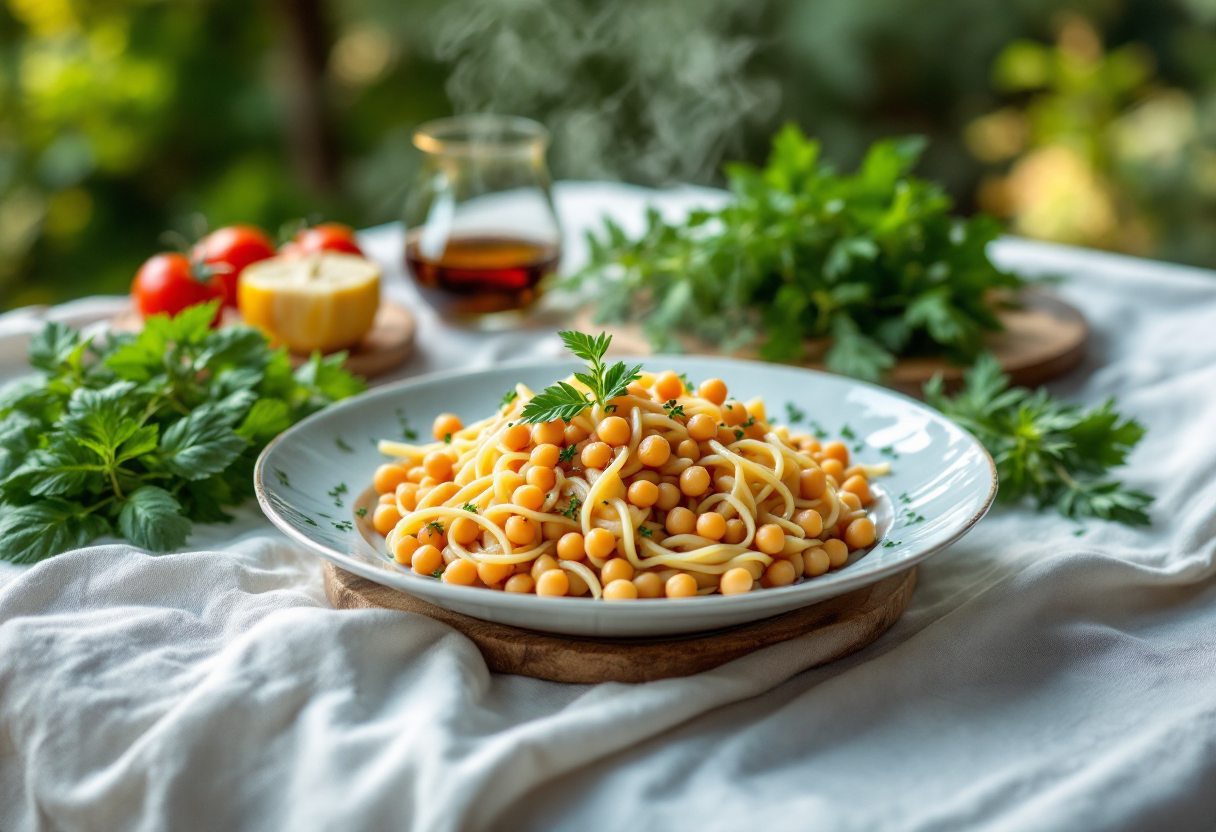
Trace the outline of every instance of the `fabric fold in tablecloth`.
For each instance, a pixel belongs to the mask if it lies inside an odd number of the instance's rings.
[[[511,830],[960,829],[1015,830],[1202,830],[1216,826],[1216,419],[1216,275],[1017,241],[1002,241],[995,252],[1007,266],[1067,275],[1061,291],[1085,311],[1096,333],[1086,365],[1057,387],[1090,404],[1113,395],[1150,430],[1122,477],[1158,497],[1151,530],[1069,521],[1023,509],[997,509],[963,541],[924,564],[910,608],[892,630],[858,655],[801,673],[815,658],[800,641],[787,642],[698,677],[640,685],[574,686],[489,674],[471,642],[440,624],[401,612],[329,610],[320,589],[318,561],[274,532],[247,506],[234,526],[199,528],[188,552],[156,557],[119,544],[100,545],[9,572],[0,589],[0,830]],[[569,228],[604,209],[633,216],[639,193],[567,185],[559,196]],[[429,342],[410,371],[427,370],[430,351],[465,336],[428,319],[422,322]],[[516,349],[477,335],[482,357]],[[553,339],[534,337],[522,350],[547,351]]]

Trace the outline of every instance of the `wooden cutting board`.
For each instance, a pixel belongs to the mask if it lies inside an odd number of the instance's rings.
[[[870,644],[895,623],[907,607],[916,583],[916,567],[877,583],[815,605],[764,620],[721,631],[657,639],[589,639],[531,631],[484,621],[440,608],[396,589],[379,584],[324,562],[325,594],[336,609],[386,608],[425,615],[459,630],[476,644],[492,671],[571,683],[627,682],[638,683],[705,672],[761,648],[795,638],[807,638],[807,652],[820,655],[813,667],[847,656]],[[695,598],[681,603],[697,603]]]

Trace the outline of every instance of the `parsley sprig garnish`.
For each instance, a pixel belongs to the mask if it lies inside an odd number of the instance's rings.
[[[576,497],[571,497],[570,502],[566,509],[561,512],[562,515],[572,519],[576,519],[576,515],[581,505],[580,499]]]
[[[680,418],[684,418],[686,414],[682,405],[678,405],[676,399],[671,399],[663,404],[663,407],[669,417],[673,419]]]
[[[1011,503],[1032,497],[1040,509],[1052,506],[1068,518],[1096,517],[1135,526],[1148,526],[1151,522],[1146,510],[1154,498],[1107,477],[1108,469],[1122,465],[1145,431],[1135,419],[1122,417],[1115,411],[1113,399],[1091,410],[1052,398],[1046,389],[1011,388],[996,358],[985,354],[965,375],[966,388],[952,398],[944,394],[940,376],[928,383],[924,390],[927,402],[972,432],[992,454],[998,472],[1000,501]]]
[[[565,381],[546,388],[534,397],[523,409],[522,422],[539,423],[560,419],[568,423],[591,404],[597,404],[608,413],[616,407],[610,404],[611,400],[625,394],[628,385],[640,377],[641,364],[629,369],[622,361],[609,366],[603,360],[613,337],[602,332],[597,338],[575,331],[563,331],[558,333],[566,347],[576,356],[589,363],[590,372],[577,372],[574,377],[592,391],[592,399]]]
[[[573,460],[578,454],[578,450],[575,445],[571,445],[562,449],[559,453],[559,462],[567,462]]]

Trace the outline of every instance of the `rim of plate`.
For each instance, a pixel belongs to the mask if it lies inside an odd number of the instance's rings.
[[[764,603],[760,596],[775,599],[800,594],[819,595],[823,589],[834,588],[830,597],[807,600],[807,606],[873,583],[911,568],[961,539],[987,514],[994,502],[998,488],[997,470],[992,456],[972,433],[931,407],[907,395],[878,384],[805,367],[725,357],[660,353],[651,355],[617,357],[649,363],[670,360],[702,362],[746,368],[752,366],[803,373],[869,389],[888,395],[928,414],[931,419],[958,432],[980,452],[989,465],[990,488],[981,506],[946,536],[924,544],[896,562],[859,571],[851,569],[864,559],[814,580],[735,595],[710,595],[695,599],[697,609],[745,607]],[[374,398],[389,396],[404,388],[427,383],[515,369],[538,369],[578,366],[577,358],[501,362],[492,366],[455,371],[440,371],[414,376],[371,389],[328,406],[296,423],[273,439],[259,454],[253,474],[255,491],[260,508],[272,523],[291,539],[346,570],[408,594],[406,588],[379,579],[385,575],[397,575],[404,580],[426,580],[409,572],[369,566],[343,552],[312,540],[272,507],[264,486],[265,461],[276,446],[311,423]],[[541,598],[532,594],[492,592],[495,605],[525,610],[541,604],[552,611],[554,604],[576,608],[596,601],[589,597]],[[485,589],[435,582],[427,591],[464,600],[488,600]],[[665,598],[646,599],[646,612],[665,618],[674,613],[679,616],[691,605],[686,600]],[[636,615],[634,604],[597,604],[597,614],[610,615],[619,608],[622,614]],[[363,539],[357,529],[351,533]]]

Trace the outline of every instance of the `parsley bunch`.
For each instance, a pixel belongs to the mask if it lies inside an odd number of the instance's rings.
[[[575,331],[563,331],[558,333],[566,347],[575,355],[589,363],[591,373],[577,372],[574,377],[592,391],[592,399],[565,381],[546,388],[527,403],[522,412],[522,422],[537,423],[561,419],[568,423],[590,405],[597,402],[607,413],[615,410],[615,405],[610,404],[611,400],[625,394],[628,385],[639,378],[641,364],[629,369],[622,361],[608,367],[603,360],[612,338],[604,333],[594,337]]]
[[[998,470],[999,500],[1010,503],[1033,497],[1040,509],[1053,505],[1063,516],[1075,519],[1095,517],[1134,526],[1148,526],[1151,522],[1146,510],[1154,498],[1107,477],[1108,469],[1122,465],[1145,431],[1136,420],[1119,416],[1112,400],[1090,410],[1053,399],[1045,389],[1010,388],[997,359],[985,353],[965,375],[965,388],[953,398],[944,395],[940,375],[923,388],[928,403],[972,432],[992,454]]]
[[[246,325],[210,330],[216,302],[190,308],[171,319],[163,315],[149,317],[141,334],[112,334],[102,348],[65,325],[52,323],[30,341],[29,363],[43,374],[9,383],[0,394],[0,557],[25,564],[83,545],[102,534],[117,534],[148,550],[169,551],[184,545],[193,523],[232,520],[226,509],[253,495],[252,470],[258,453],[272,438],[298,420],[329,403],[361,391],[365,385],[342,369],[343,354],[323,358],[317,353],[294,373],[285,349],[271,350],[263,334]]]
[[[725,168],[734,200],[719,211],[694,211],[683,224],[668,224],[652,209],[644,235],[631,241],[619,227],[608,220],[602,238],[589,234],[590,264],[562,284],[568,289],[593,288],[599,321],[638,321],[656,351],[680,351],[680,334],[693,334],[730,352],[758,341],[763,359],[796,363],[809,358],[807,339],[831,338],[824,360],[829,370],[871,380],[880,378],[899,355],[930,354],[968,363],[982,350],[984,333],[1001,328],[993,310],[994,290],[1018,290],[1021,280],[994,267],[985,247],[1001,230],[991,218],[960,219],[950,215],[951,201],[939,186],[909,175],[925,144],[918,137],[879,141],[871,147],[858,173],[840,175],[820,161],[818,144],[790,125],[776,135],[766,168],[737,164]]]

